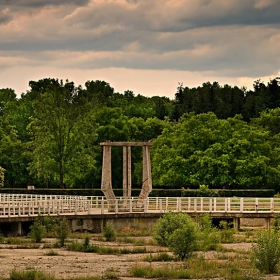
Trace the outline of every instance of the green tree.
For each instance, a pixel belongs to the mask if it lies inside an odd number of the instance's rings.
[[[193,186],[206,185],[218,187],[230,186],[255,187],[260,187],[268,185],[280,175],[277,171],[277,161],[273,162],[274,152],[269,141],[269,132],[264,129],[260,129],[249,125],[238,116],[224,120],[220,120],[212,113],[196,115],[192,113],[183,115],[178,124],[171,126],[165,128],[160,136],[155,141],[152,157],[153,179],[155,185],[176,186]]]
[[[50,178],[57,180],[62,188],[67,184],[72,186],[76,179],[80,179],[87,173],[89,169],[93,169],[95,165],[95,150],[93,146],[96,137],[95,130],[95,123],[94,119],[90,113],[90,108],[84,98],[79,95],[79,88],[76,88],[73,83],[66,82],[64,85],[62,81],[60,84],[50,85],[46,87],[44,93],[39,95],[33,102],[34,110],[34,115],[28,127],[31,139],[29,145],[30,157],[33,159],[29,166],[29,171],[46,180]]]

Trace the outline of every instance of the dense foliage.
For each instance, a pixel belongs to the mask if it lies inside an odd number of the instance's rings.
[[[37,81],[30,81],[30,90],[18,97],[13,89],[0,89],[0,166],[4,169],[5,175],[4,186],[13,188],[34,185],[38,187],[99,187],[101,178],[102,152],[100,141],[153,141],[152,160],[153,185],[165,188],[197,187],[201,185],[217,188],[274,188],[277,192],[280,175],[280,127],[279,123],[280,113],[280,85],[279,78],[275,78],[266,85],[260,81],[255,81],[253,91],[227,85],[221,86],[217,83],[204,83],[201,87],[191,88],[179,86],[173,100],[165,97],[146,97],[128,90],[122,94],[117,92],[105,81],[87,81],[84,88],[68,81],[64,82],[56,79],[44,79]],[[112,151],[113,186],[119,189],[122,185],[122,149],[115,147]],[[132,154],[133,186],[141,186],[141,149],[135,147]]]

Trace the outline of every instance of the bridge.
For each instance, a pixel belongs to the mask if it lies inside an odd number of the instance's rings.
[[[82,223],[84,230],[101,231],[105,222],[116,220],[126,223],[130,220],[136,221],[143,220],[146,225],[148,220],[154,222],[164,213],[170,211],[187,213],[194,218],[205,213],[209,213],[213,219],[230,219],[234,222],[234,226],[239,228],[241,219],[264,219],[265,223],[265,227],[269,228],[271,219],[280,214],[280,198],[240,198],[234,197],[230,198],[216,197],[148,197],[144,200],[141,209],[137,203],[137,198],[132,197],[128,199],[121,197],[117,197],[113,200],[109,201],[104,196],[78,196],[56,195],[8,194],[0,194],[0,231],[3,232],[7,226],[19,234],[23,232],[22,228],[24,223],[32,223],[38,215],[43,216],[66,217],[71,223],[72,230],[77,230]]]

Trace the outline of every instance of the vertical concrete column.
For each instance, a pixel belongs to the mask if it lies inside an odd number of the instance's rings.
[[[131,199],[131,189],[132,185],[131,164],[131,146],[123,146],[123,197],[124,201],[123,202],[123,207],[125,211],[128,206],[129,206],[128,200]]]
[[[147,199],[148,196],[152,189],[152,183],[151,170],[150,155],[150,151],[148,146],[143,146],[143,164],[142,187],[137,203],[137,207],[142,208],[143,206],[144,200]]]
[[[108,202],[109,209],[107,210],[112,213],[115,209],[115,202],[116,198],[112,189],[112,184],[111,165],[111,146],[104,146],[103,149],[103,157],[102,174],[101,189],[105,196]]]
[[[234,224],[234,228],[237,230],[239,230],[240,226],[240,218],[238,217],[234,217],[233,220]]]
[[[21,237],[22,233],[22,222],[18,222],[18,227],[17,231],[18,235],[20,235]]]
[[[128,146],[127,149],[127,198],[130,199],[131,199],[131,195],[132,181],[132,170],[131,165],[132,167],[131,154],[131,146]]]
[[[127,146],[123,146],[123,198],[126,200],[128,196],[128,192],[127,187],[128,189],[128,184],[127,180],[128,178],[127,157]]]

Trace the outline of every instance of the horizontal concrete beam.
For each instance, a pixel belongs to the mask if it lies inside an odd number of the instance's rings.
[[[153,142],[111,142],[107,141],[109,142],[101,142],[100,145],[103,146],[153,146]]]

